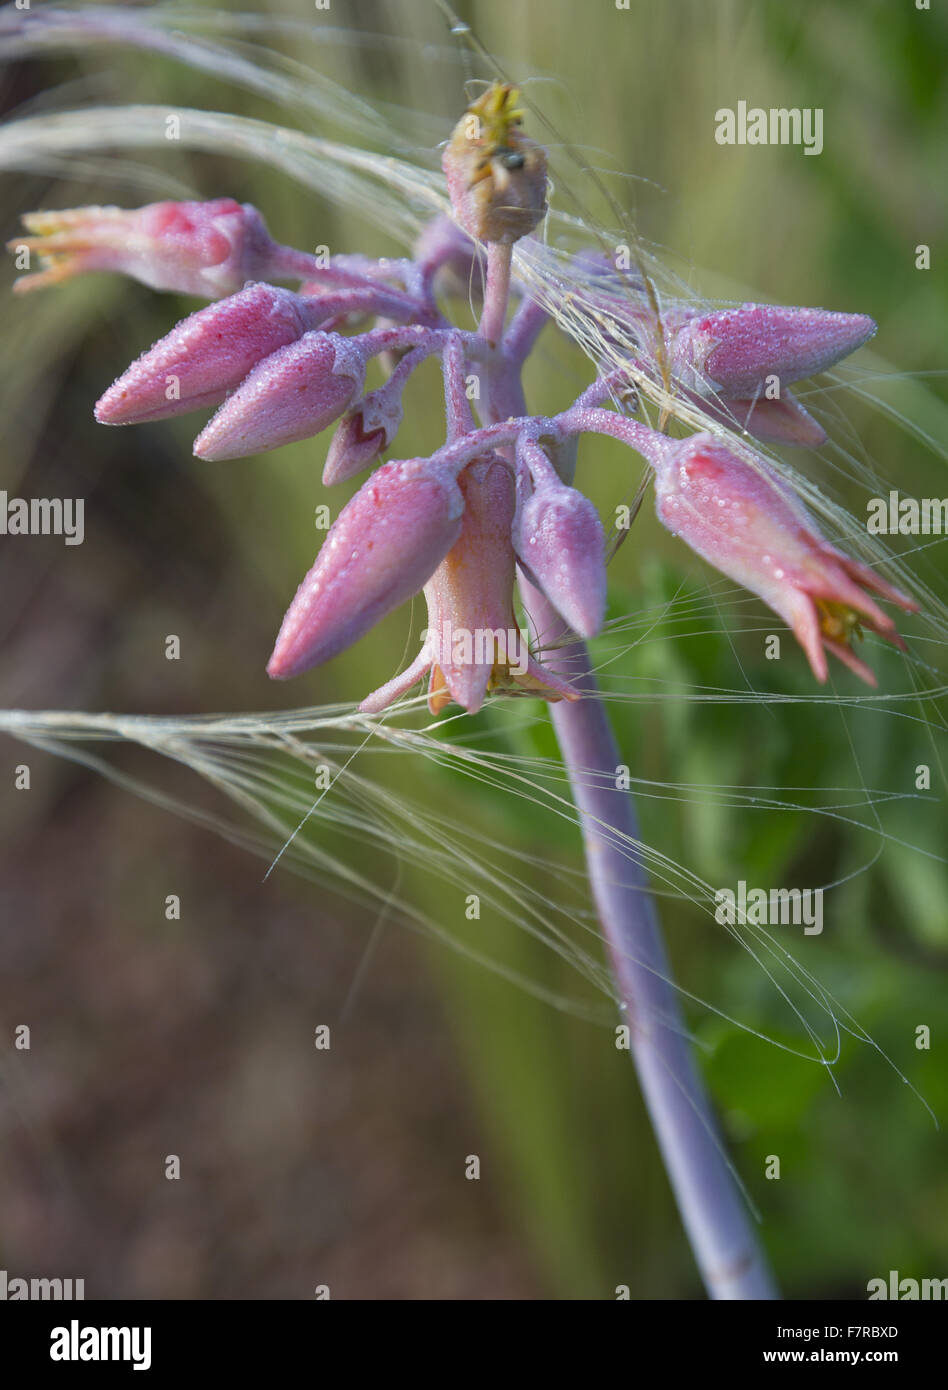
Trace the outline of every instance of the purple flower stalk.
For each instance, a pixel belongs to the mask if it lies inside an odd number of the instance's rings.
[[[574,484],[577,438],[586,433],[609,433],[637,451],[653,469],[658,515],[696,554],[764,599],[794,631],[818,680],[827,679],[827,649],[870,684],[875,678],[850,645],[864,628],[901,647],[894,623],[870,594],[912,612],[912,600],[831,545],[771,465],[728,444],[729,428],[772,441],[818,446],[826,435],[786,386],[827,368],[865,342],[876,326],[863,315],[749,304],[705,313],[681,304],[667,310],[662,325],[672,389],[720,424],[720,432],[676,440],[602,404],[612,395],[634,411],[638,403],[624,367],[601,377],[551,420],[528,414],[519,374],[549,315],[511,279],[511,246],[537,228],[547,208],[546,153],[523,134],[517,91],[497,82],[468,108],[442,159],[456,220],[439,218],[421,235],[413,263],[335,257],[327,264],[272,241],[258,213],[231,200],[33,214],[25,220],[44,268],[19,283],[29,290],[89,270],[117,270],[157,287],[202,294],[216,301],[182,321],[127,369],[95,406],[101,423],[131,424],[200,409],[217,410],[195,440],[195,454],[212,461],[274,449],[336,427],[323,475],[327,486],[375,468],[339,515],[284,618],[267,670],[274,679],[290,679],[334,657],[422,589],[429,612],[421,650],[407,668],[362,701],[362,711],[380,711],[427,676],[429,708],[436,714],[452,702],[475,713],[489,693],[534,695],[550,702],[580,817],[594,897],[631,1032],[631,1049],[695,1256],[712,1297],[773,1297],[771,1283],[716,1137],[713,1113],[689,1050],[644,874],[629,855],[637,840],[634,807],[612,782],[619,756],[582,642],[600,631],[606,615],[606,543],[595,507]],[[648,349],[655,330],[641,282],[630,276],[622,296],[599,257],[577,258],[610,351],[629,351],[629,369],[657,379]],[[445,388],[446,441],[431,457],[378,463],[397,435],[409,376],[431,355],[440,359]],[[479,332],[452,328],[435,296],[482,297]],[[372,358],[395,363],[385,384],[365,393],[366,367]],[[515,603],[518,569],[535,639],[521,632]],[[465,385],[472,374],[483,386],[480,424],[473,419]],[[511,294],[521,299],[508,323]]]

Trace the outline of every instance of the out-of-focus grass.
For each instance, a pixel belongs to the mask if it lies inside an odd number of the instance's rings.
[[[700,292],[871,313],[880,333],[856,365],[895,364],[905,376],[868,389],[944,442],[945,227],[946,19],[936,11],[822,0],[789,10],[781,1],[599,5],[482,0],[457,7],[500,61],[631,211],[640,230]],[[886,805],[878,813],[892,840],[877,860],[873,834],[801,812],[723,807],[700,789],[642,802],[643,837],[712,883],[841,884],[827,899],[824,936],[791,943],[806,966],[863,1023],[938,1111],[948,1100],[944,1068],[913,1045],[916,1027],[943,1023],[948,918],[939,737],[912,709],[697,703],[672,699],[616,706],[620,741],[634,776],[697,787],[798,787],[803,804],[854,800],[822,789],[870,787],[912,791],[917,764],[932,763],[934,800]],[[428,957],[465,1056],[508,1221],[537,1260],[546,1289],[561,1296],[607,1296],[622,1283],[636,1296],[683,1296],[697,1287],[627,1058],[604,1031],[541,1004],[435,946]],[[891,1268],[920,1277],[938,1272],[948,1244],[946,1182],[938,1137],[922,1107],[870,1047],[844,1042],[837,1098],[822,1071],[696,1008],[690,1013],[739,1169],[763,1214],[763,1234],[790,1295],[859,1295],[868,1279]],[[105,433],[89,423],[90,400],[133,357],[193,305],[104,279],[9,308],[3,368],[8,418],[4,483],[12,493],[29,465],[42,418],[70,363],[69,404],[85,478],[171,461],[206,498],[225,534],[230,564],[258,605],[251,631],[272,630],[321,539],[312,524],[326,439],[257,459],[210,465],[190,459],[191,420]],[[342,45],[304,56],[368,100],[441,119],[445,134],[462,103],[463,65],[425,62],[424,44],[451,42],[433,4],[333,4],[332,23],[405,38],[405,46]],[[182,587],[138,605],[138,624],[169,624],[231,672],[233,709],[355,698],[386,679],[406,647],[404,612],[337,661],[286,688],[268,688],[260,673],[267,651],[247,640],[241,612],[217,612],[213,643]],[[258,204],[276,236],[293,244],[381,254],[402,251],[358,218],[300,191],[270,169],[171,152],[141,162],[206,197],[229,194]],[[690,638],[661,623],[608,673],[687,687],[811,692],[801,655],[788,649],[776,668],[762,659],[760,632],[731,636],[729,607]],[[722,1011],[789,1042],[789,1020],[758,966],[687,906],[665,900],[663,916],[682,986]],[[580,864],[571,827],[429,765],[412,770],[412,791],[518,846]],[[611,612],[632,614],[668,602],[684,582],[701,596],[712,577],[657,527],[647,505],[612,567]],[[265,103],[154,57],[106,51],[82,64],[94,95],[104,81],[119,99],[168,101],[274,116]],[[904,493],[944,495],[944,462],[855,396],[838,396],[869,460]],[[814,159],[793,148],[725,148],[714,143],[714,111],[738,104],[823,108],[825,151]],[[589,374],[581,353],[544,338],[527,378],[532,405],[548,411],[571,399]],[[47,188],[40,178],[9,185],[6,208],[99,201],[141,202],[159,193],[98,183],[95,175]],[[483,920],[471,928],[503,960],[552,987],[579,989],[562,964],[502,923]],[[414,383],[397,453],[424,454],[439,442],[442,408],[434,369]],[[606,441],[584,448],[581,478],[607,516],[638,476]],[[548,729],[514,729],[501,710],[486,710],[475,726],[504,749],[553,755]],[[137,634],[119,641],[98,693],[128,690]],[[863,495],[812,455],[799,465],[859,506]],[[187,569],[197,530],[167,536],[167,567]],[[943,549],[935,544],[919,558],[927,581],[943,594]],[[554,194],[568,207],[568,183],[603,216],[594,191],[578,169]],[[132,681],[139,707],[161,712],[167,692]],[[879,660],[881,690],[907,679],[897,660]],[[933,247],[933,269],[915,269],[916,244]],[[379,773],[395,786],[407,769],[401,758]],[[764,1160],[781,1157],[780,1182],[765,1181]],[[458,913],[459,903],[427,898],[428,911]],[[74,76],[73,63],[46,66],[47,78]],[[269,12],[299,19],[298,7],[273,2]]]

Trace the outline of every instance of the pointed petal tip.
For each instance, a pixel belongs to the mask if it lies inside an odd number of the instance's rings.
[[[870,316],[862,314],[850,314],[841,316],[849,321],[851,337],[854,346],[849,350],[853,351],[874,336],[878,329],[878,325]]]
[[[229,453],[223,441],[216,441],[213,433],[209,433],[210,426],[206,426],[193,441],[192,454],[203,461],[210,462],[240,456],[236,454]]]
[[[578,637],[585,641],[589,641],[597,636],[602,628],[605,616],[604,609],[600,610],[597,606],[595,610],[576,604],[572,605],[563,604],[560,610],[561,614]]]

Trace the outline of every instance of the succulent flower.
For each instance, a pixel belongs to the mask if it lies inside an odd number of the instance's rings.
[[[788,389],[783,389],[779,397],[771,398],[762,394],[751,398],[725,398],[721,396],[703,400],[695,392],[684,392],[687,398],[699,404],[705,412],[725,426],[751,435],[761,442],[818,448],[826,442],[827,434],[821,425]]]
[[[870,685],[876,684],[872,671],[852,652],[851,641],[867,627],[894,645],[905,649],[892,621],[868,595],[873,592],[910,612],[917,608],[911,599],[878,577],[872,569],[845,556],[822,536],[811,516],[789,489],[762,464],[752,467],[711,434],[695,434],[655,460],[656,510],[663,523],[709,563],[759,596],[788,623],[806,653],[816,678],[824,683],[828,674],[824,647]]]
[[[194,455],[210,460],[234,458],[269,450],[316,435],[334,422],[361,393],[367,364],[356,340],[315,330],[265,356],[227,399],[195,441]]]
[[[542,590],[564,620],[580,637],[591,638],[600,630],[605,616],[607,586],[604,531],[595,507],[580,491],[561,482],[539,445],[529,440],[521,444],[521,457],[530,474],[534,489],[520,509],[515,530],[515,549],[521,564],[536,587]]]
[[[322,476],[323,486],[330,486],[342,482],[355,475],[376,461],[388,442],[386,426],[367,427],[363,410],[357,404],[340,419],[329,446]]]
[[[704,395],[717,391],[729,398],[752,398],[766,387],[769,378],[776,378],[780,387],[824,371],[863,344],[877,330],[874,321],[866,316],[803,308],[748,304],[691,317],[674,335],[672,353],[675,374],[684,387]]]
[[[161,202],[129,210],[113,207],[93,207],[30,213],[22,217],[27,230],[37,235],[11,240],[10,248],[24,246],[40,255],[42,269],[18,279],[14,288],[20,292],[46,287],[88,271],[116,271],[136,279],[156,290],[168,290],[214,298],[235,292],[249,279],[269,277],[276,273],[275,258],[276,248],[257,209],[227,197],[207,202]]]

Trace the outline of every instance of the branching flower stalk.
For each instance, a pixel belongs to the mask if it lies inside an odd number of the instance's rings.
[[[374,470],[338,516],[287,612],[267,668],[274,679],[289,679],[341,653],[404,601],[423,590],[429,619],[417,658],[361,702],[362,716],[384,710],[427,676],[429,707],[435,715],[452,702],[473,714],[490,693],[529,695],[548,700],[583,831],[590,881],[641,1086],[699,1269],[714,1298],[768,1298],[774,1291],[691,1052],[643,867],[634,806],[615,776],[622,762],[584,643],[603,627],[607,603],[605,532],[594,506],[574,484],[578,440],[586,434],[609,434],[634,450],[651,467],[659,519],[707,562],[759,596],[788,623],[821,683],[830,652],[870,685],[875,677],[851,645],[867,629],[898,647],[903,643],[878,597],[914,612],[912,599],[830,544],[783,477],[731,430],[772,442],[819,446],[825,433],[786,388],[856,350],[876,327],[863,315],[749,304],[708,312],[676,303],[655,324],[655,293],[616,274],[606,259],[583,257],[592,304],[630,350],[622,367],[600,362],[596,380],[568,407],[550,418],[529,414],[520,374],[549,316],[512,273],[512,247],[535,233],[547,210],[546,154],[524,134],[516,90],[496,82],[463,114],[442,159],[453,213],[426,226],[411,261],[338,256],[326,262],[273,242],[258,211],[230,200],[30,214],[15,249],[39,255],[42,267],[18,282],[22,291],[52,285],[89,270],[118,270],[158,289],[180,290],[212,299],[150,348],[100,397],[95,417],[106,425],[134,424],[210,407],[216,412],[194,441],[195,454],[208,461],[240,457],[310,438],[335,424],[322,481],[328,485]],[[379,462],[400,429],[404,390],[414,372],[431,356],[441,360],[447,438],[430,457]],[[670,387],[719,428],[676,439],[636,419],[636,380]],[[442,312],[444,297],[483,287],[479,331],[462,331]],[[367,368],[374,359],[390,369],[383,386],[366,390]],[[522,633],[515,608],[517,582],[533,635]],[[662,367],[649,349],[659,338]]]

